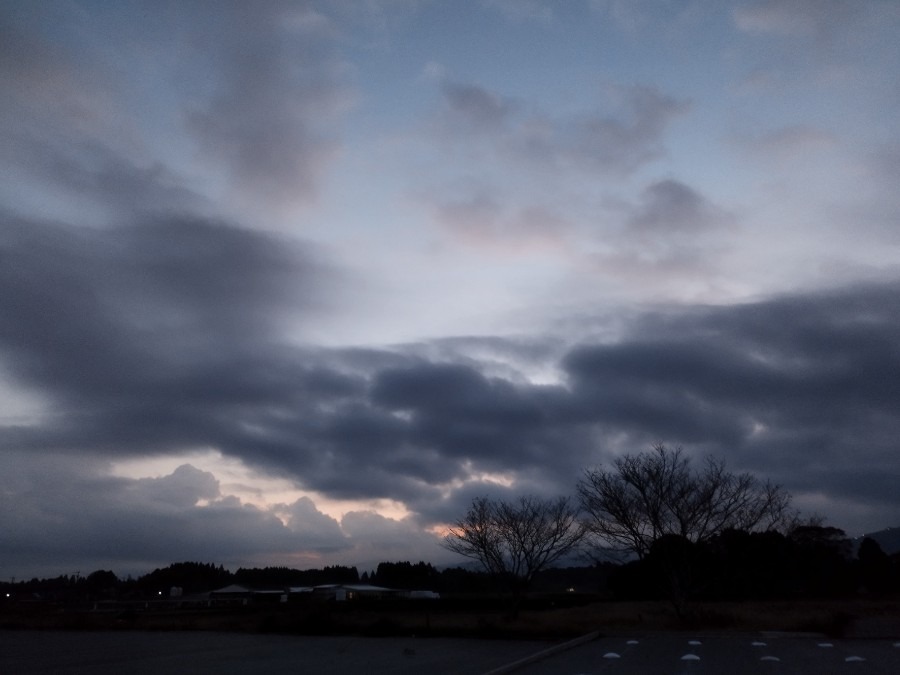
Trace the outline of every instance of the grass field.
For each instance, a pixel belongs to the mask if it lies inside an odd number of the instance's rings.
[[[679,617],[670,603],[595,601],[561,608],[548,601],[537,609],[526,607],[513,616],[502,603],[469,605],[464,602],[425,601],[412,603],[335,603],[298,607],[288,605],[190,609],[77,609],[47,606],[5,607],[0,614],[0,629],[161,630],[209,630],[257,633],[279,633],[321,635],[424,636],[535,639],[561,639],[591,632],[689,630],[749,632],[764,631],[813,632],[839,637],[874,631],[900,637],[900,599],[871,600],[859,599],[836,601],[691,603]]]

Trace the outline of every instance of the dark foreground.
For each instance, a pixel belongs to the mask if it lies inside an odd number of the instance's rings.
[[[299,674],[419,674],[437,675],[445,673],[478,675],[546,648],[546,643],[536,642],[486,640],[292,636],[235,634],[212,632],[160,632],[0,631],[0,674],[29,675],[35,673],[69,675],[116,675],[187,674],[198,675]]]
[[[0,606],[0,630],[59,630],[127,632],[198,631],[321,637],[330,636],[462,638],[559,642],[597,631],[607,634],[674,631],[755,633],[766,631],[824,634],[832,638],[900,638],[900,597],[889,600],[866,600],[691,603],[679,616],[669,602],[582,602],[566,606],[554,600],[531,603],[512,616],[508,604],[497,601],[470,600],[407,602],[368,602],[320,603],[303,606],[275,604],[217,607],[176,606],[163,603],[136,606],[117,604],[97,608],[43,603],[23,603]]]
[[[636,675],[711,673],[733,675],[753,675],[759,673],[789,673],[797,675],[863,674],[894,675],[900,672],[900,641],[884,639],[831,639],[811,635],[655,633],[607,636],[592,640],[529,663],[527,657],[539,654],[551,645],[544,642],[487,640],[240,635],[214,632],[154,632],[0,631],[0,673],[57,673],[64,675],[187,673],[196,674],[300,673],[331,674],[383,673],[400,674],[483,674],[525,660],[519,667],[506,671],[533,675],[550,674],[626,673]]]
[[[577,674],[679,675],[686,674],[747,675],[767,674],[816,675],[900,675],[900,642],[889,640],[834,640],[819,636],[755,634],[743,635],[691,635],[676,633],[660,634],[608,637],[582,645],[514,671],[522,675]]]

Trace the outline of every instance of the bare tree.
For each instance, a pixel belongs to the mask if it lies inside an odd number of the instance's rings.
[[[577,485],[577,492],[586,517],[583,524],[588,531],[616,550],[632,552],[642,559],[648,554],[653,543],[665,535],[677,535],[695,543],[705,541],[730,527],[747,531],[777,529],[788,523],[790,496],[780,486],[761,481],[749,473],[736,474],[727,470],[721,460],[707,458],[701,471],[692,472],[689,459],[680,448],[671,450],[659,443],[649,452],[620,457],[614,461],[612,469],[588,469]]]
[[[537,573],[548,567],[575,548],[582,539],[584,532],[578,518],[578,512],[568,497],[547,500],[532,496],[525,496],[513,502],[494,500],[484,497],[474,499],[466,515],[452,526],[444,540],[443,546],[451,551],[476,560],[492,575],[512,584],[513,593],[517,594],[529,585]]]

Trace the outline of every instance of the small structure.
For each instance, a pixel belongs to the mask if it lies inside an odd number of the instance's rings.
[[[351,584],[342,586],[346,595],[345,600],[366,599],[381,599],[391,597],[399,597],[402,592],[398,590],[366,584]]]
[[[343,602],[350,601],[391,599],[395,598],[416,599],[439,599],[439,594],[432,591],[395,589],[367,584],[327,584],[313,587],[302,587],[290,588],[289,592],[292,598],[307,598],[318,601],[328,601]]]
[[[209,605],[247,605],[252,597],[253,593],[249,588],[236,584],[232,584],[225,587],[209,592]]]
[[[208,593],[208,602],[210,606],[232,605],[246,605],[252,603],[322,602],[373,601],[396,598],[418,600],[440,598],[439,594],[432,591],[395,589],[367,584],[325,584],[312,587],[306,586],[264,590],[233,584]]]

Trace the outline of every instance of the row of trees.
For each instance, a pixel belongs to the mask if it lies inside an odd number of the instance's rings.
[[[486,572],[458,567],[439,569],[426,562],[380,562],[374,570],[358,573],[357,567],[337,566],[301,570],[280,566],[260,568],[240,568],[233,573],[220,565],[198,562],[177,562],[139,577],[120,579],[112,570],[97,570],[85,575],[66,575],[50,578],[0,582],[0,606],[9,602],[37,601],[66,605],[77,605],[103,600],[146,600],[168,597],[172,588],[180,588],[183,596],[208,592],[234,583],[257,589],[274,589],[295,586],[314,586],[324,584],[371,584],[396,589],[437,591],[443,597],[481,597],[489,599],[497,593],[496,580]],[[534,578],[532,588],[558,594],[571,586],[590,593],[603,589],[613,569],[611,564],[587,567],[546,569]]]
[[[312,586],[329,583],[358,583],[360,579],[357,568],[337,565],[318,569],[298,570],[285,567],[241,568],[233,572],[220,565],[198,562],[177,562],[135,578],[120,579],[112,570],[97,570],[87,575],[64,575],[53,578],[0,582],[0,595],[19,598],[25,597],[63,603],[105,599],[156,598],[169,595],[170,589],[177,587],[185,594],[208,592],[234,583],[254,588],[277,588],[291,586]]]
[[[567,497],[546,500],[528,495],[513,502],[476,497],[466,514],[450,528],[443,543],[447,549],[480,562],[483,569],[517,595],[526,589],[536,575],[577,550],[591,554],[600,551],[645,560],[659,541],[674,538],[693,546],[707,543],[727,531],[756,532],[786,532],[797,525],[796,517],[790,510],[791,496],[780,487],[747,473],[732,473],[720,459],[708,458],[699,470],[694,470],[689,457],[679,448],[672,450],[661,444],[648,452],[617,458],[609,468],[588,469],[576,485],[577,501]],[[679,581],[672,578],[673,591]]]
[[[609,580],[609,588],[617,598],[647,600],[670,599],[680,610],[689,598],[721,600],[758,600],[813,597],[818,598],[837,597],[858,591],[879,595],[900,590],[900,561],[892,560],[873,539],[864,539],[855,556],[853,544],[840,529],[818,525],[802,525],[785,534],[773,531],[751,533],[730,528],[702,543],[693,543],[680,536],[668,535],[657,540],[645,557],[616,568]]]

